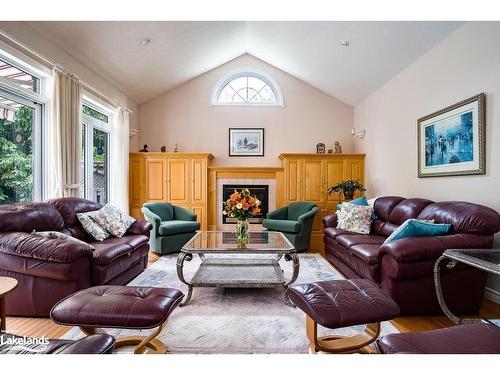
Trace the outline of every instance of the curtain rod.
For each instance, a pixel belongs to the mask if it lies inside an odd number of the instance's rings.
[[[18,41],[13,37],[4,31],[0,29],[0,40],[4,41],[8,45],[16,50],[22,49],[21,52],[27,55],[31,58],[47,68],[51,70],[55,67],[60,65],[48,59],[44,56],[40,54],[24,44]],[[115,102],[91,86],[80,79],[80,81],[84,89],[94,95],[100,99],[113,106],[127,111],[130,113],[134,113],[130,109],[125,106]]]

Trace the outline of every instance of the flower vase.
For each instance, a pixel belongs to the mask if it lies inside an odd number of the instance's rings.
[[[248,220],[239,220],[236,225],[235,230],[236,237],[238,244],[243,246],[247,244],[249,240],[249,233],[248,228],[249,224]]]

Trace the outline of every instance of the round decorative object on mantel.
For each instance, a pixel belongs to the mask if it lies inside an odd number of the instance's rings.
[[[324,154],[326,149],[326,148],[324,143],[318,143],[316,146],[316,152],[319,154]]]

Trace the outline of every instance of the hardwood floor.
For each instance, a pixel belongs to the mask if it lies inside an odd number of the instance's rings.
[[[58,338],[65,334],[71,327],[62,326],[54,323],[49,319],[45,318],[34,318],[12,317],[7,317],[7,331],[14,334],[35,337],[39,337],[44,336],[50,338]],[[452,326],[453,324],[449,319],[444,316],[420,316],[418,317],[400,317],[391,321],[397,329],[403,332],[410,332],[430,330]],[[484,300],[479,316],[483,318],[500,318],[500,305],[488,300]],[[150,252],[149,259],[149,265],[157,260],[159,256]]]

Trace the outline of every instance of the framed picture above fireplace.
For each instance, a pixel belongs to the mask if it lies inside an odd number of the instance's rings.
[[[264,128],[229,128],[229,156],[264,156]]]

